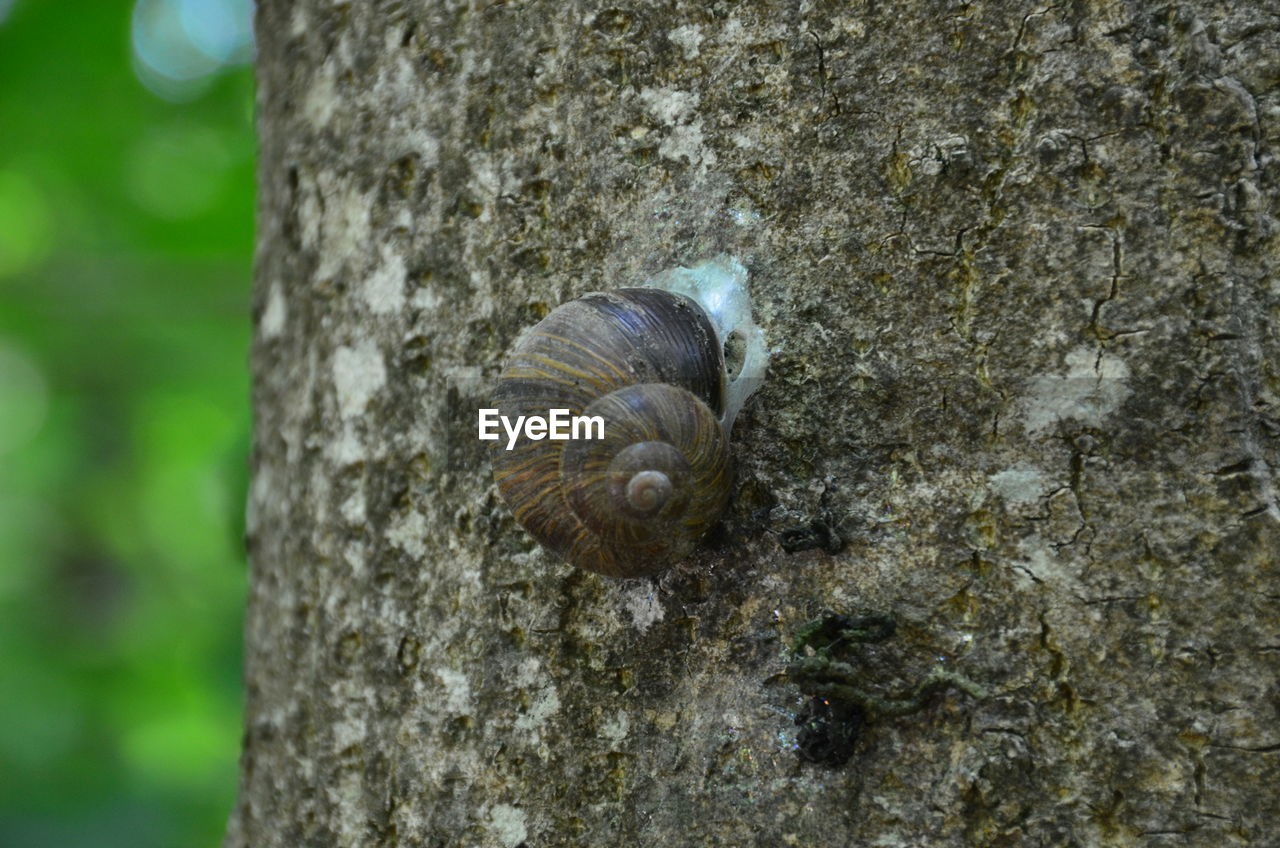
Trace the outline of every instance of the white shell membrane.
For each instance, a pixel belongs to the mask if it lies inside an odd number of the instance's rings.
[[[727,433],[731,431],[734,420],[746,401],[763,384],[769,358],[769,353],[762,329],[753,322],[746,268],[734,257],[723,255],[689,268],[679,267],[665,271],[646,281],[643,285],[682,294],[697,302],[709,318],[715,330],[722,350],[735,335],[743,341],[742,363],[737,375],[727,380],[724,392],[724,408],[721,423]]]

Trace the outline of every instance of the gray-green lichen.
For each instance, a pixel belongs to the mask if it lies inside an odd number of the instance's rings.
[[[247,634],[247,709],[241,792],[228,846],[805,845],[1268,845],[1280,815],[1277,447],[1277,146],[1280,129],[1280,20],[1272,3],[736,3],[258,2],[261,149],[254,400],[257,418],[247,536],[253,567]],[[768,379],[734,427],[739,492],[722,529],[694,559],[653,582],[613,582],[558,565],[535,548],[497,501],[473,422],[511,339],[560,301],[724,253],[742,257],[773,354]],[[959,668],[991,690],[982,702],[950,694],[914,717],[874,721],[845,769],[824,769],[796,758],[794,717],[803,700],[784,674],[794,630],[823,610],[892,609],[899,634],[864,658],[888,691],[904,690],[935,667]],[[780,532],[828,520],[844,545],[785,553]]]

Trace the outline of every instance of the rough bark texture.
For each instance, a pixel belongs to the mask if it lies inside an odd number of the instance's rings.
[[[888,845],[1276,845],[1280,816],[1280,549],[1276,206],[1280,125],[1280,9],[1275,2],[752,2],[258,2],[261,193],[254,360],[257,419],[249,537],[253,568],[247,632],[247,715],[241,796],[228,846]],[[511,340],[555,303],[723,253],[743,259],[774,354],[768,381],[734,431],[739,490],[724,522],[694,559],[653,581],[610,581],[550,561],[497,500],[474,421]],[[849,655],[878,691],[904,691],[936,665],[963,672],[991,690],[984,700],[950,691],[913,716],[872,718],[842,767],[801,760],[794,719],[810,701],[784,671],[796,629],[823,611],[893,613],[897,636]]]

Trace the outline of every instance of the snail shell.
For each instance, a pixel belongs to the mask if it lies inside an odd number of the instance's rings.
[[[656,572],[687,556],[724,510],[732,490],[727,431],[743,398],[729,389],[719,326],[691,297],[657,288],[626,288],[614,292],[589,294],[556,308],[517,342],[499,379],[491,402],[504,417],[547,415],[549,409],[567,409],[569,415],[600,416],[604,421],[604,439],[530,440],[521,434],[511,451],[500,441],[492,446],[493,472],[500,492],[517,519],[542,545],[572,564],[611,577],[636,577]],[[762,362],[748,392],[762,380]],[[736,262],[729,267],[746,275]]]

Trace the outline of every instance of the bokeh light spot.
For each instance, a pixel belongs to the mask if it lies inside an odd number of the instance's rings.
[[[42,260],[49,251],[52,236],[51,217],[48,205],[39,189],[23,175],[14,171],[0,171],[0,279],[29,269]]]
[[[135,70],[141,82],[154,93],[166,99],[180,101],[193,99],[207,89],[214,75],[224,68],[249,61],[252,55],[252,20],[253,4],[248,0],[138,0],[134,8],[131,29]]]
[[[153,397],[139,410],[136,444],[146,454],[141,464],[139,503],[142,508],[142,525],[154,550],[162,552],[173,569],[189,573],[208,566],[208,559],[222,556],[233,497],[219,462],[221,448],[234,435],[236,422],[222,408],[197,394]]]
[[[251,60],[253,43],[252,26],[253,5],[251,0],[180,0],[179,13],[185,32],[193,45],[207,56],[224,65],[244,63]]]
[[[48,412],[48,387],[45,378],[32,359],[19,349],[0,339],[0,457],[25,445],[40,431]]]
[[[139,205],[156,216],[168,219],[184,219],[193,217],[207,210],[218,198],[226,183],[231,163],[231,156],[221,137],[205,126],[184,124],[159,128],[144,136],[132,153],[128,174],[130,193]]]
[[[223,759],[225,739],[228,731],[235,732],[235,727],[224,728],[218,718],[205,711],[190,709],[153,717],[151,721],[140,722],[124,737],[124,750],[132,768],[156,781],[185,783],[199,788],[207,784],[211,767]]]
[[[221,63],[196,49],[190,40],[181,18],[179,6],[171,0],[139,0],[134,9],[132,24],[132,40],[138,75],[143,84],[163,98],[177,100],[187,99],[207,87],[207,77],[219,69]]]

